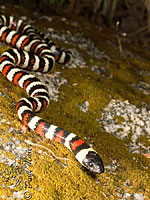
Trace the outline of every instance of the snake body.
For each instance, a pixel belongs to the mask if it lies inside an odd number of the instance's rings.
[[[96,173],[102,173],[104,170],[104,168],[102,160],[98,154],[94,149],[90,147],[80,138],[75,134],[49,123],[39,117],[35,115],[35,112],[41,112],[48,106],[49,102],[49,94],[47,88],[41,83],[39,79],[29,73],[29,70],[45,73],[49,71],[54,67],[55,61],[62,64],[66,64],[70,60],[71,56],[71,52],[67,50],[58,48],[55,46],[54,42],[50,41],[44,34],[38,31],[30,25],[26,23],[20,19],[16,19],[11,16],[7,17],[1,14],[0,19],[0,40],[10,45],[12,48],[3,53],[0,58],[0,70],[3,76],[7,78],[10,81],[24,89],[28,95],[28,97],[23,98],[17,103],[16,110],[19,118],[23,124],[31,129],[40,135],[63,144],[72,152],[74,153],[77,160],[86,168],[90,171]]]

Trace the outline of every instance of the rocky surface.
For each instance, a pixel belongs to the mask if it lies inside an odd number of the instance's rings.
[[[39,73],[34,73],[46,86],[50,94],[51,100],[49,107],[39,115],[45,120],[75,133],[82,138],[100,154],[104,162],[105,168],[105,173],[98,175],[91,175],[75,160],[74,155],[67,150],[64,146],[40,137],[33,132],[24,128],[15,113],[15,106],[18,100],[26,95],[24,91],[6,80],[1,74],[0,77],[0,148],[0,198],[9,200],[28,198],[36,200],[59,199],[73,200],[85,199],[90,200],[105,199],[124,200],[128,199],[141,200],[146,200],[150,199],[150,162],[149,158],[150,152],[150,115],[149,78],[150,74],[149,61],[149,52],[136,45],[128,38],[119,38],[122,43],[118,43],[118,37],[113,31],[95,27],[84,20],[73,19],[73,20],[62,17],[39,16],[36,12],[31,16],[29,12],[19,7],[0,6],[1,13],[8,15],[14,15],[27,21],[37,28],[43,31],[56,41],[57,45],[71,49],[73,53],[73,60],[65,66],[57,65],[50,73],[43,75]],[[9,47],[1,43],[0,52],[4,51]],[[52,159],[52,154],[47,149],[51,150],[55,155]],[[32,145],[26,142],[32,141]],[[122,46],[122,52],[119,51]]]

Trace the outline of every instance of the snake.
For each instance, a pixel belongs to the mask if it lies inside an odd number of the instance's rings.
[[[0,40],[11,47],[0,55],[0,71],[5,78],[12,82],[16,85],[24,89],[28,96],[21,99],[17,102],[16,108],[16,112],[20,120],[25,126],[34,131],[41,136],[60,143],[66,146],[75,156],[78,162],[85,168],[90,172],[99,174],[104,172],[104,167],[103,162],[101,158],[97,152],[92,148],[83,140],[75,134],[48,122],[36,115],[36,112],[40,112],[44,110],[49,104],[50,98],[47,87],[37,78],[29,71],[45,73],[49,72],[54,66],[56,62],[60,64],[67,64],[70,60],[72,56],[71,51],[66,49],[57,47],[53,41],[45,34],[26,22],[21,19],[17,19],[13,16],[8,16],[0,15]]]

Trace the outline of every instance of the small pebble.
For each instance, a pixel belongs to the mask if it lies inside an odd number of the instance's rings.
[[[133,196],[134,198],[134,200],[144,200],[145,198],[146,197],[142,194],[135,193]]]

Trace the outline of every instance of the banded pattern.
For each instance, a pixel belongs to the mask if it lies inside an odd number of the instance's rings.
[[[31,26],[27,24],[20,19],[18,20],[11,16],[7,17],[2,15],[0,18],[0,40],[8,44],[13,47],[13,48],[3,53],[0,58],[0,70],[3,76],[7,78],[10,81],[24,89],[28,95],[28,97],[23,98],[17,103],[16,110],[20,120],[22,121],[24,125],[35,131],[40,135],[63,144],[72,152],[75,154],[76,158],[81,164],[92,172],[97,173],[102,173],[104,170],[103,162],[97,153],[91,148],[80,138],[76,135],[49,123],[39,117],[35,115],[35,112],[40,112],[48,106],[49,102],[49,95],[47,89],[36,77],[32,75],[28,72],[23,70],[23,69],[36,71],[40,72],[45,73],[52,69],[56,61],[63,64],[67,63],[71,57],[71,53],[70,51],[58,48],[55,45],[52,41],[48,41],[46,37]],[[41,40],[41,34],[44,37]]]

